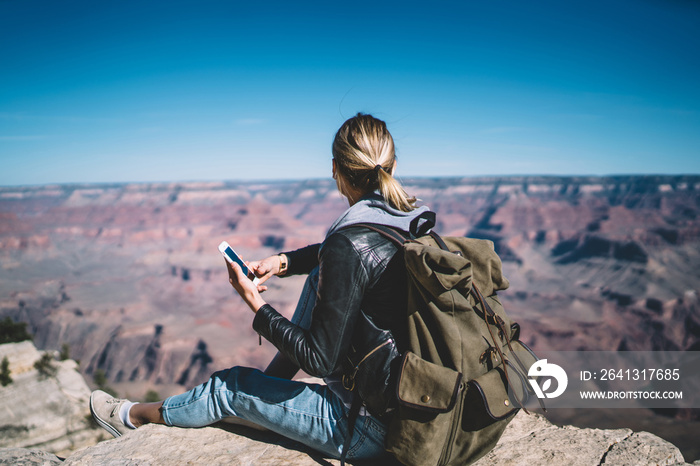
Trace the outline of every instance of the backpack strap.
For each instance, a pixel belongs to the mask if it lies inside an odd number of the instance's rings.
[[[433,238],[441,249],[445,251],[449,251],[449,248],[439,235],[433,231],[430,231],[429,235]]]
[[[409,229],[409,233],[412,239],[414,239],[425,235],[430,230],[435,226],[436,222],[436,213],[431,211],[427,211],[422,213],[413,219],[410,224]]]
[[[504,329],[502,320],[490,307],[474,284],[473,285],[472,292],[486,313],[494,318],[494,320],[501,331],[504,335],[506,342],[506,344],[512,353],[510,353],[523,372],[527,373],[527,370],[515,351],[513,349],[511,345],[511,341]],[[530,414],[528,410],[524,407],[524,403],[518,397],[514,388],[509,379],[505,363],[503,368],[507,383],[510,385],[516,398],[516,400],[527,414]],[[548,412],[543,400],[538,397],[537,399],[541,408],[544,412]],[[503,361],[506,361],[498,345],[496,343],[496,348],[500,355]],[[495,338],[492,333],[491,336],[495,344]],[[491,334],[491,331],[487,321],[487,326]]]
[[[379,224],[365,223],[360,223],[351,225],[347,227],[353,227],[358,226],[367,228],[378,233],[395,244],[400,248],[402,248],[405,242],[411,241],[410,237],[404,235],[403,233],[396,229]]]
[[[345,441],[343,445],[341,456],[340,458],[341,466],[345,466],[345,461],[354,432],[356,421],[363,403],[363,402],[356,390],[353,390],[353,400],[348,415],[348,430]]]
[[[480,303],[483,310],[487,328],[494,343],[494,346],[503,363],[503,371],[506,379],[506,383],[511,387],[514,396],[517,402],[528,415],[529,411],[524,406],[524,404],[516,392],[515,387],[510,380],[506,362],[506,358],[503,354],[501,349],[491,329],[487,316],[491,317],[503,335],[507,346],[511,350],[511,354],[515,354],[510,343],[510,339],[504,328],[502,319],[493,311],[483,297],[481,293],[474,282],[471,291],[474,297],[476,302]]]

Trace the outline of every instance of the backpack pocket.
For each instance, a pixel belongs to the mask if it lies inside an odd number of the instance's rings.
[[[518,340],[512,340],[510,346],[511,350],[508,354],[506,363],[510,382],[509,393],[512,402],[517,403],[519,407],[524,407],[527,403],[535,394],[529,382],[528,381],[529,377],[528,373],[531,366],[536,363],[539,359],[527,345]],[[542,409],[546,411],[545,407],[542,401],[538,400]]]
[[[411,352],[407,352],[404,356],[397,384],[397,396],[399,404],[421,411],[435,414],[448,412],[453,408],[456,402],[460,384],[462,378],[462,374],[452,369],[428,362]]]
[[[476,393],[481,399],[477,404],[484,407],[485,413],[494,420],[499,420],[504,419],[513,413],[520,404],[509,396],[509,387],[502,364],[473,380],[469,384],[470,390]],[[512,367],[508,367],[508,377],[512,383],[517,386],[522,384],[520,377]]]
[[[508,351],[506,361],[486,373],[469,382],[469,386],[477,392],[481,398],[486,412],[490,417],[496,420],[506,419],[515,409],[523,408],[533,394],[532,389],[528,382],[528,370],[538,359],[529,347],[518,340],[511,342],[512,351]]]
[[[450,440],[454,426],[455,409],[461,405],[461,395],[463,391],[462,374],[454,370],[425,361],[413,353],[407,352],[403,358],[396,388],[398,404],[392,416],[385,441],[385,448],[404,464],[437,464],[442,456],[444,447]]]
[[[511,342],[511,347],[513,351],[510,354],[509,358],[513,361],[513,365],[526,377],[531,366],[540,359],[535,354],[528,346],[517,339],[513,339]]]

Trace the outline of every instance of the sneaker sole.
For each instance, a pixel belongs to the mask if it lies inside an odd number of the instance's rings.
[[[101,418],[96,412],[93,405],[93,396],[91,396],[89,405],[91,413],[93,417],[100,427],[101,427],[107,431],[111,434],[116,438],[117,438],[123,435],[108,423]]]

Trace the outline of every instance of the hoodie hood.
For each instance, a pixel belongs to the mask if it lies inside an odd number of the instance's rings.
[[[423,214],[430,211],[427,206],[422,206],[409,212],[405,212],[395,209],[388,204],[381,195],[375,192],[366,195],[342,214],[333,224],[330,228],[326,236],[327,237],[344,227],[359,223],[370,223],[379,224],[399,229],[409,233],[410,225],[413,220]],[[419,221],[419,226],[428,220],[423,219]]]

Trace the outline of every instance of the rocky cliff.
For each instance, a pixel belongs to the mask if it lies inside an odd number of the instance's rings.
[[[0,447],[33,447],[60,455],[64,455],[84,446],[91,445],[104,438],[105,434],[93,426],[88,406],[90,392],[74,360],[52,361],[53,367],[43,374],[35,368],[34,364],[43,356],[29,340],[24,342],[0,345],[0,361],[7,356],[12,383],[0,388]]]
[[[197,429],[183,429],[154,425],[145,426],[117,439],[106,441],[72,454],[63,462],[57,457],[38,451],[15,449],[0,449],[0,464],[16,464],[23,460],[30,464],[58,465],[133,464],[144,465],[181,464],[282,465],[338,465],[338,461],[326,458],[300,445],[270,433],[222,423],[216,426]],[[628,429],[604,430],[554,426],[540,416],[520,412],[511,423],[495,448],[475,464],[480,465],[566,464],[571,465],[675,465],[686,464],[679,450],[671,444],[646,432],[634,433]],[[385,465],[387,460],[368,464]]]

